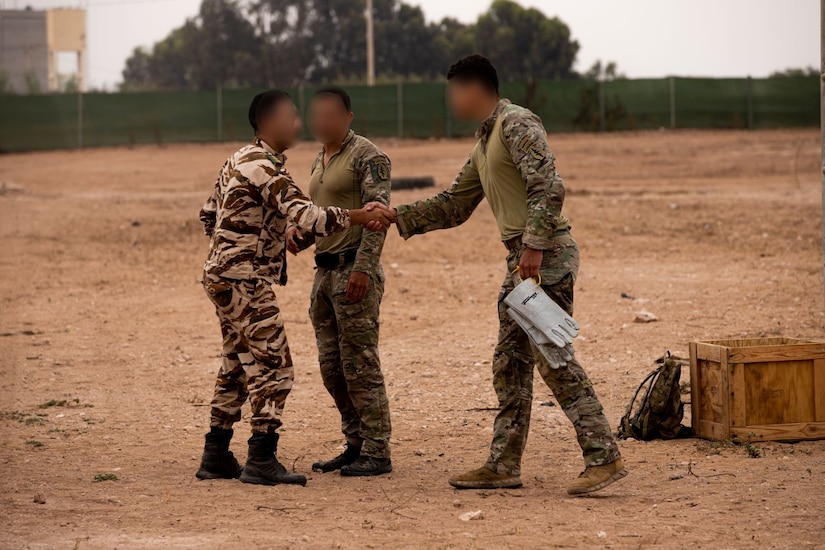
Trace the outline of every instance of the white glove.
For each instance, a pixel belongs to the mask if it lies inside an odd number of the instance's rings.
[[[521,282],[504,300],[505,304],[526,318],[537,328],[559,347],[571,343],[578,334],[579,324],[570,316],[544,292],[538,284],[532,279],[528,279]]]
[[[573,350],[572,343],[566,343],[560,347],[546,335],[537,328],[525,317],[524,317],[514,309],[508,308],[508,312],[511,316],[527,334],[538,350],[547,360],[551,368],[556,369],[567,365],[567,362],[573,358]]]

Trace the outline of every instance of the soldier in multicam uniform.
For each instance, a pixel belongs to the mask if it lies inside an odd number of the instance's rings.
[[[342,430],[346,440],[345,451],[334,458],[313,464],[313,470],[324,472],[339,470],[343,476],[374,476],[392,472],[389,445],[391,426],[388,400],[378,352],[379,310],[384,288],[384,274],[379,260],[386,235],[382,232],[362,232],[361,227],[352,227],[349,231],[315,240],[317,272],[311,294],[310,316],[315,329],[322,378],[341,415]],[[323,147],[313,163],[309,197],[318,205],[357,208],[372,201],[390,205],[390,160],[374,143],[349,130],[353,116],[350,97],[341,88],[329,87],[317,91],[310,105],[310,130]],[[309,239],[303,239],[298,228],[290,228],[287,240],[288,249],[294,253],[309,245]]]
[[[210,251],[204,267],[203,284],[216,309],[223,336],[223,361],[217,379],[211,410],[211,430],[207,435],[202,461],[196,476],[201,479],[238,478],[247,483],[271,485],[285,483],[305,485],[306,476],[288,473],[276,458],[278,435],[284,403],[293,385],[293,365],[286,339],[283,322],[272,285],[285,283],[285,233],[289,223],[310,234],[320,236],[346,231],[353,225],[386,224],[387,214],[384,205],[373,205],[372,211],[315,206],[294,183],[284,165],[286,159],[283,152],[297,140],[301,125],[295,106],[284,91],[274,90],[255,96],[249,110],[249,119],[256,135],[254,143],[243,147],[226,161],[219,174],[212,194],[199,215],[210,239]],[[251,435],[247,463],[242,469],[229,449],[233,426],[241,417],[241,406],[248,399],[251,404]]]
[[[568,489],[568,494],[579,495],[598,490],[625,476],[626,472],[615,440],[590,380],[580,364],[574,358],[564,367],[553,369],[531,343],[527,335],[507,313],[503,300],[522,278],[540,276],[543,290],[572,316],[573,309],[573,289],[579,265],[579,253],[567,219],[561,212],[565,193],[563,183],[555,168],[555,160],[548,147],[545,131],[539,118],[528,110],[499,97],[497,72],[486,58],[476,55],[461,59],[450,68],[448,89],[451,107],[458,118],[479,121],[478,140],[466,165],[448,190],[431,198],[398,208],[396,222],[403,238],[430,231],[458,226],[467,219],[485,196],[495,216],[502,240],[509,251],[507,262],[508,271],[498,301],[499,341],[494,354],[493,381],[499,404],[489,458],[483,467],[454,477],[448,481],[453,487],[482,489],[521,487],[520,464],[526,443],[531,412],[534,364],[575,428],[585,461],[585,470]]]

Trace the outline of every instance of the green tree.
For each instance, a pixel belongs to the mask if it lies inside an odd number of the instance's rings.
[[[216,86],[292,87],[309,83],[336,82],[363,82],[366,70],[365,0],[203,0],[197,17],[188,20],[149,50],[135,48],[124,69],[122,89],[212,89]],[[475,25],[466,25],[448,17],[437,23],[428,23],[421,8],[399,0],[374,0],[376,72],[383,81],[399,77],[421,79],[441,78],[449,64],[462,55],[477,52],[488,54],[497,65],[504,80],[574,77],[572,67],[578,48],[567,26],[556,18],[549,18],[536,9],[526,9],[509,0],[496,0]]]
[[[463,56],[476,53],[475,41],[476,41],[475,25],[466,25],[453,18],[444,18],[436,26],[435,48],[440,52],[442,57],[438,60],[439,66],[437,70],[437,74],[442,75],[446,73],[448,65]]]
[[[152,59],[151,55],[144,47],[136,47],[132,52],[131,56],[127,59],[123,74],[124,84],[120,87],[124,91],[135,89],[149,89],[154,87],[150,66]]]
[[[122,89],[213,89],[219,85],[247,85],[256,80],[260,42],[252,22],[246,18],[237,0],[203,0],[198,16],[188,20],[155,45],[150,52],[137,47],[125,64]]]
[[[571,32],[567,25],[556,17],[550,18],[536,8],[525,8],[510,0],[495,0],[486,13],[480,16],[475,26],[475,44],[478,51],[487,56],[495,63],[503,80],[564,79],[576,77],[573,67],[579,48],[579,43],[571,38]]]
[[[610,62],[604,63],[600,60],[596,60],[593,64],[586,72],[581,75],[583,79],[597,81],[609,81],[627,78],[624,74],[619,72],[616,62]]]
[[[442,73],[447,60],[438,40],[441,30],[438,25],[427,24],[422,8],[394,1],[380,2],[376,20],[376,71],[380,74],[396,76],[417,76],[431,79]]]
[[[815,76],[820,76],[820,71],[812,66],[801,68],[790,68],[780,71],[776,71],[769,75],[769,78],[800,77]]]

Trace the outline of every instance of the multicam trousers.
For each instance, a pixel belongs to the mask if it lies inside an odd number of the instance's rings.
[[[601,404],[585,371],[575,358],[565,367],[553,370],[532,344],[526,334],[509,315],[503,300],[520,281],[518,274],[512,273],[518,265],[524,246],[512,249],[507,259],[508,271],[499,296],[498,311],[500,324],[498,344],[495,351],[493,365],[493,382],[499,402],[499,411],[494,424],[494,434],[487,467],[499,473],[519,476],[522,455],[526,445],[531,413],[534,364],[555,396],[561,407],[575,428],[586,466],[609,464],[621,457]],[[540,271],[542,289],[571,316],[573,311],[573,288],[579,265],[578,246],[568,231],[555,237],[556,246],[544,252]]]
[[[218,374],[212,404],[210,425],[228,429],[241,418],[241,406],[249,399],[252,413],[250,424],[254,433],[272,433],[280,427],[285,401],[293,385],[293,366],[281,316],[271,284],[262,280],[232,281],[204,272],[204,286],[210,299],[215,305],[223,337],[222,364]]]
[[[346,289],[352,268],[350,264],[336,269],[318,269],[311,294],[310,316],[315,330],[322,378],[341,415],[343,433],[350,444],[361,447],[361,455],[389,459],[391,426],[388,400],[378,352],[379,326],[379,311],[384,288],[384,275],[380,267],[371,277],[369,288],[364,298],[354,304],[346,299]]]

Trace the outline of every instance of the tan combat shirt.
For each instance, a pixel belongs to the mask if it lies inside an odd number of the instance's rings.
[[[389,206],[391,182],[391,166],[389,158],[372,142],[350,130],[343,142],[340,150],[324,165],[325,150],[321,150],[313,163],[309,189],[310,197],[315,204],[321,206],[357,209],[369,202],[376,201]],[[316,253],[339,253],[348,249],[358,249],[354,267],[355,271],[370,273],[377,269],[386,234],[382,232],[364,232],[360,226],[351,226],[348,231],[316,239]]]
[[[563,180],[555,170],[555,159],[548,146],[546,133],[537,115],[502,98],[489,118],[482,123],[476,134],[478,140],[470,154],[470,158],[449,189],[429,199],[398,207],[398,228],[404,238],[434,230],[457,226],[466,221],[481,201],[486,197],[495,217],[503,242],[521,236],[524,243],[535,249],[547,249],[553,246],[556,233],[569,228],[569,220],[561,213],[565,194]]]

